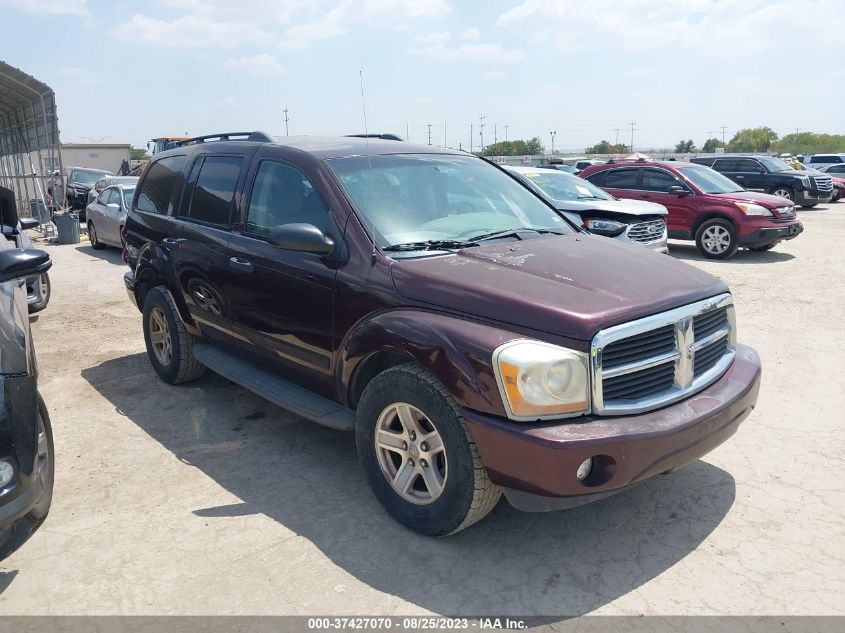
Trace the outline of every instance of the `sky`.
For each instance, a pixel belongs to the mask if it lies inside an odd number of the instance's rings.
[[[484,143],[539,136],[548,150],[555,131],[555,150],[578,152],[602,139],[630,143],[632,121],[635,148],[666,148],[691,137],[700,146],[710,135],[729,138],[740,128],[768,125],[782,136],[797,130],[845,134],[845,64],[845,0],[154,0],[126,2],[119,0],[0,0],[0,59],[44,81],[56,91],[62,142],[129,142],[140,148],[157,135],[255,130],[284,135],[286,107],[290,134],[345,134],[363,131],[361,74],[369,132],[393,132],[419,143],[431,143],[478,150],[482,120]]]

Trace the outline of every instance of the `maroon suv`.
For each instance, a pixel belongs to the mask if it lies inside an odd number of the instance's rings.
[[[732,296],[721,281],[698,269],[649,250],[580,232],[551,206],[498,167],[470,154],[380,139],[271,137],[255,132],[236,142],[232,134],[156,154],[142,175],[126,225],[125,242],[132,269],[124,276],[129,295],[141,310],[149,362],[165,383],[198,380],[206,367],[309,420],[354,434],[362,468],[376,497],[396,520],[424,534],[443,535],[461,530],[489,513],[503,493],[516,508],[539,511],[576,505],[686,465],[726,440],[756,405],[761,365],[756,352],[737,343]]]
[[[753,250],[769,250],[782,241],[793,239],[803,231],[803,225],[798,220],[793,202],[777,196],[747,191],[728,178],[706,166],[676,161],[649,161],[641,159],[634,161],[620,161],[587,168],[580,176],[622,199],[646,200],[664,205],[668,210],[668,231],[670,239],[695,240],[700,252],[708,258],[724,259],[733,255],[740,246]]]

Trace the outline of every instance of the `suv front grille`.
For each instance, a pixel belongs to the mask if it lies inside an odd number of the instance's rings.
[[[656,315],[603,330],[594,337],[591,351],[593,382],[593,411],[598,414],[615,415],[638,413],[659,407],[684,398],[706,387],[721,376],[733,360],[736,344],[733,305],[731,295],[725,294]]]
[[[814,176],[813,180],[817,189],[822,192],[829,193],[827,192],[832,192],[833,188],[832,178],[825,176]]]
[[[662,239],[665,231],[665,222],[662,218],[654,220],[637,223],[630,225],[627,235],[633,241],[647,243]]]

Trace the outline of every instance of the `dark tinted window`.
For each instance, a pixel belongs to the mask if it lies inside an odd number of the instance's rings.
[[[604,170],[588,175],[585,179],[597,186],[603,187],[607,172],[608,171]]]
[[[151,166],[142,183],[137,201],[137,210],[152,213],[167,214],[173,188],[178,176],[182,169],[185,161],[185,156],[173,156],[157,161]]]
[[[644,169],[642,188],[644,190],[658,192],[667,192],[670,186],[676,186],[682,184],[671,174],[662,170],[652,169]]]
[[[845,158],[837,155],[819,155],[815,156],[812,156],[810,160],[811,163],[840,163],[845,162]]]
[[[273,227],[283,224],[296,223],[305,223],[312,224],[322,229],[326,227],[327,210],[315,191],[309,179],[300,171],[290,166],[270,160],[261,162],[255,178],[247,213],[246,232],[266,236]]]
[[[633,189],[637,187],[637,179],[638,169],[628,168],[630,169],[620,169],[607,172],[604,187],[608,188]]]
[[[717,159],[713,165],[712,168],[718,171],[723,172],[735,172],[739,171],[738,166],[739,161],[736,159]]]
[[[737,171],[747,173],[761,173],[763,170],[759,163],[757,161],[750,159],[739,159],[738,162]]]
[[[837,165],[833,166],[826,170],[829,173],[845,173],[845,165],[839,164],[841,165]]]
[[[235,192],[243,161],[243,157],[231,156],[206,156],[202,162],[190,196],[189,208],[187,214],[191,219],[218,225],[228,225]]]

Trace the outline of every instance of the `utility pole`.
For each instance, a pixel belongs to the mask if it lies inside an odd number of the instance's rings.
[[[480,125],[479,129],[480,139],[480,152],[483,153],[484,149],[483,129],[485,126],[484,120],[486,117],[482,114],[480,117]]]
[[[554,155],[555,151],[554,152],[554,147],[555,137],[557,133],[556,131],[550,131],[551,141],[551,154]]]
[[[447,147],[447,124],[444,120],[444,142],[443,147]]]
[[[712,131],[708,131],[708,140],[712,139],[713,132]]]
[[[630,150],[632,154],[634,150],[634,133],[636,129],[635,127],[636,123],[636,122],[631,121],[633,122],[630,122],[631,134],[631,139]]]
[[[289,121],[288,112],[288,108],[286,105],[283,111],[285,116],[284,119],[285,124],[286,136],[289,136],[289,130],[288,125]]]
[[[508,142],[508,133],[509,125],[507,124],[504,125],[505,131],[505,142]]]
[[[470,130],[470,153],[474,153],[473,150],[473,124],[471,123],[469,124]]]
[[[494,144],[497,144],[497,124],[494,124]]]
[[[615,128],[615,145],[619,146],[618,145],[619,143],[619,136],[620,128]]]
[[[431,143],[431,132],[432,124],[427,124],[428,132],[428,144],[430,147]]]
[[[721,128],[722,136],[722,140],[723,144],[725,144],[725,140],[727,127],[726,125],[722,125]]]
[[[405,141],[409,141],[410,140],[409,135],[409,125],[406,121],[406,136]]]

